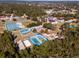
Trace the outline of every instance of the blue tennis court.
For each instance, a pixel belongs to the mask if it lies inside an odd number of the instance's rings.
[[[39,46],[45,42],[49,40],[43,36],[39,34],[40,35],[36,35],[32,37],[30,37],[30,40],[34,45]]]
[[[11,31],[15,30],[20,29],[20,25],[16,23],[10,22],[12,23],[6,23],[6,25],[5,25],[7,30],[10,31]]]
[[[28,28],[29,29],[25,28],[20,30],[21,34],[23,34],[23,35],[28,33],[32,31],[30,30],[32,29]]]

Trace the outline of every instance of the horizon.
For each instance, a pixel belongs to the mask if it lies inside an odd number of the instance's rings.
[[[79,0],[0,0],[1,1],[8,1],[6,2],[11,1],[79,1]]]

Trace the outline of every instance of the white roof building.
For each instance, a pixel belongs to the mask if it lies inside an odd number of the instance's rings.
[[[24,40],[26,41],[23,41],[26,47],[31,47],[32,45],[30,41],[28,40]]]
[[[22,17],[21,15],[21,18],[27,18],[28,17],[25,13]]]
[[[45,11],[47,14],[51,14],[52,12],[52,10],[50,9]]]
[[[57,24],[59,22],[52,22],[52,24]]]
[[[50,40],[53,40],[59,37],[58,36],[58,35],[54,33],[52,34],[46,34],[44,33],[42,34]]]
[[[77,21],[75,20],[67,20],[69,21],[64,21],[70,23],[74,21]]]
[[[32,45],[30,41],[29,40],[21,41],[21,40],[17,42],[19,49],[20,50],[24,50],[26,48],[32,47]]]
[[[17,42],[19,49],[20,50],[24,50],[25,48],[25,47],[22,41],[21,40]]]
[[[57,21],[62,23],[66,21],[63,19],[61,20],[59,20]]]

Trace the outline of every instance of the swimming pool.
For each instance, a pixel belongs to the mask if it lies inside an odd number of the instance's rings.
[[[39,40],[39,39],[35,37],[31,37],[30,40],[33,44],[38,46],[43,43]]]
[[[25,28],[20,30],[21,34],[26,34],[32,30],[30,28],[26,29],[28,28]]]
[[[36,35],[41,41],[42,42],[48,41],[48,39],[41,35]]]
[[[70,28],[76,28],[76,26],[72,25],[70,26],[68,27]]]
[[[6,23],[5,25],[7,30],[10,31],[16,30],[21,28],[19,24],[11,22],[12,23]]]
[[[39,46],[45,42],[49,40],[43,36],[39,34],[36,35],[31,37],[30,36],[30,40],[34,45]]]

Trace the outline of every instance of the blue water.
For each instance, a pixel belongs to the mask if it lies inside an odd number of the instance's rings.
[[[35,45],[39,46],[45,42],[49,40],[48,39],[39,34],[36,35],[30,38],[31,42]]]
[[[36,43],[40,43],[36,38],[32,38],[32,40]]]
[[[36,35],[39,39],[43,39],[42,38],[46,41],[48,41],[48,39],[42,35],[38,34]]]
[[[74,25],[70,26],[68,27],[70,28],[76,28],[76,26],[72,26]]]
[[[7,30],[10,31],[15,30],[20,28],[18,24],[14,23],[7,23],[6,26]]]
[[[30,29],[22,29],[19,31],[23,34],[26,34],[32,30]]]
[[[43,44],[39,41],[40,40],[35,37],[31,37],[30,39],[33,44],[39,46],[41,44]]]

